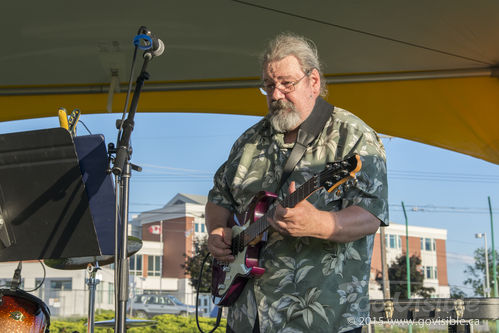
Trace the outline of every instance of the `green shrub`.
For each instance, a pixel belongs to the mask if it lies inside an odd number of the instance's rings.
[[[164,315],[155,316],[152,320],[156,320],[158,325],[127,329],[127,332],[134,333],[161,333],[165,332],[186,333],[195,333],[199,332],[196,322],[195,317],[186,317],[166,314]],[[86,326],[87,318],[81,318],[74,321],[53,320],[51,323],[50,330],[51,333],[71,333],[75,332],[82,333],[86,332]],[[200,326],[203,331],[207,333],[214,327],[216,320],[217,319],[200,317],[199,320]],[[114,312],[110,311],[106,311],[102,312],[98,312],[95,316],[95,322],[114,319]],[[225,332],[226,323],[226,319],[222,319],[219,328],[214,332],[221,333]],[[113,329],[95,327],[95,333],[109,333],[113,332]]]

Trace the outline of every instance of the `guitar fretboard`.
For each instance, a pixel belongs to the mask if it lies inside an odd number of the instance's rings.
[[[250,243],[270,227],[267,217],[273,215],[275,210],[276,204],[272,204],[264,215],[259,218],[256,222],[252,223],[244,230],[232,239],[232,253],[235,255],[244,249]],[[318,189],[317,181],[317,176],[314,176],[303,184],[294,192],[290,194],[282,200],[277,201],[284,207],[295,207],[300,202],[305,199]]]

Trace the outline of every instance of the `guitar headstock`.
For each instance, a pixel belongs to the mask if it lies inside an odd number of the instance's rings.
[[[329,192],[333,191],[336,188],[350,179],[355,178],[356,173],[360,171],[362,164],[359,154],[356,154],[342,161],[334,162],[327,164],[325,169],[319,174],[317,180],[320,186],[325,188]]]

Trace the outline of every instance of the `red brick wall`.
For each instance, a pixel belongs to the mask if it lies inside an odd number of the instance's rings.
[[[173,219],[163,221],[163,241],[164,245],[163,249],[162,272],[162,276],[166,278],[185,278],[184,270],[181,266],[185,261],[184,254],[192,255],[192,248],[194,232],[190,232],[193,228],[193,224],[194,218],[190,217],[183,217],[179,218]],[[153,234],[149,231],[149,227],[162,224],[158,221],[145,224],[142,227],[142,239],[145,241],[153,241],[160,242],[162,236]],[[143,261],[144,262],[143,267],[144,271],[147,272],[147,256],[144,256]]]
[[[381,257],[381,253],[380,234],[375,234],[374,244],[372,257],[371,262],[371,279],[374,279],[378,273],[381,274],[382,270]]]
[[[436,239],[437,262],[437,270],[439,285],[443,285],[447,286],[448,284],[447,270],[446,255],[446,249],[445,240],[442,240]]]
[[[164,250],[163,263],[163,277],[172,278],[185,278],[184,270],[181,266],[185,261],[184,254],[192,255],[192,245],[194,232],[187,232],[193,229],[192,228],[194,219],[190,217],[175,218],[177,219],[165,220],[163,223],[164,228],[163,233]]]
[[[158,234],[151,234],[150,230],[149,232],[149,227],[156,225],[160,225],[160,221],[156,221],[158,222],[153,222],[145,224],[142,225],[142,240],[145,241],[153,241],[160,242],[160,235]]]
[[[420,258],[421,258],[421,242],[419,237],[409,237],[409,256],[411,257],[415,255],[416,256]],[[405,256],[406,252],[406,246],[407,248],[406,242],[406,238],[405,236],[401,236],[401,240],[402,252]]]

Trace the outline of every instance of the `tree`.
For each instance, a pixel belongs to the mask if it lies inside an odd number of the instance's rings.
[[[466,293],[459,288],[455,286],[451,286],[450,289],[450,297],[454,299],[460,299],[465,298],[467,297]]]
[[[192,257],[190,257],[185,254],[183,255],[186,259],[185,264],[181,266],[184,268],[184,274],[190,277],[190,284],[197,292],[197,287],[199,279],[201,268],[203,261],[209,252],[207,245],[207,236],[202,238],[196,238],[194,242],[194,253]],[[212,275],[212,261],[208,259],[205,264],[203,268],[203,273],[201,281],[200,292],[210,292]]]
[[[406,256],[403,254],[398,256],[388,269],[388,275],[390,282],[390,298],[407,299],[407,275]],[[426,298],[430,297],[431,293],[436,290],[432,287],[423,287],[424,274],[420,271],[421,259],[415,255],[410,257],[410,273],[411,295],[418,295]],[[382,285],[382,277],[378,275],[375,279]]]
[[[474,251],[474,265],[466,265],[465,271],[463,272],[469,276],[464,282],[465,285],[470,285],[473,289],[475,295],[484,295],[484,285],[486,273],[485,266],[485,252],[484,248],[479,248]],[[494,288],[493,271],[493,258],[492,251],[488,250],[489,274],[489,283],[491,290],[491,296]],[[499,258],[498,252],[496,250],[496,258]],[[498,269],[499,265],[495,268]]]

